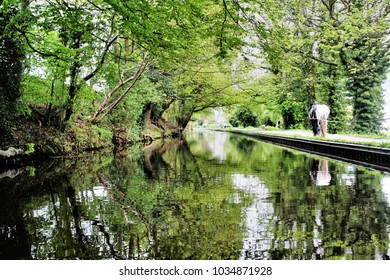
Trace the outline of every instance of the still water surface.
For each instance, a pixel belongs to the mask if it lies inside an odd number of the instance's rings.
[[[150,147],[133,147],[119,155],[98,153],[74,160],[53,160],[17,169],[0,171],[0,259],[7,259],[185,259],[190,260],[227,259],[388,259],[390,254],[390,174],[291,150],[237,135],[218,132],[194,132],[186,136],[186,141],[156,142]]]

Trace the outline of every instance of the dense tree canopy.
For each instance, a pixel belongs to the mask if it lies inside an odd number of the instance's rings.
[[[363,133],[379,133],[383,111],[383,95],[381,87],[389,67],[389,0],[379,1],[368,0],[328,1],[306,0],[289,1],[191,0],[187,1],[173,0],[168,1],[148,0],[129,1],[101,0],[44,1],[8,0],[0,2],[1,31],[0,58],[1,65],[0,126],[3,136],[9,134],[9,129],[25,118],[33,117],[43,124],[63,131],[78,119],[100,125],[109,129],[121,127],[130,130],[143,130],[148,123],[162,131],[184,129],[194,113],[208,108],[227,107],[234,113],[237,108],[246,108],[254,113],[262,124],[282,124],[286,128],[308,126],[307,111],[315,99],[331,106],[330,132],[339,132],[351,129]]]
[[[382,107],[383,99],[381,86],[384,82],[389,65],[389,1],[339,1],[333,0],[325,1],[301,0],[299,1],[280,1],[282,16],[272,21],[271,32],[276,32],[277,36],[270,36],[272,47],[279,51],[272,50],[272,54],[277,53],[276,59],[268,60],[278,77],[279,82],[287,81],[287,85],[284,89],[280,102],[285,109],[281,110],[289,119],[293,119],[292,124],[301,122],[300,114],[304,108],[306,112],[315,99],[330,105],[332,109],[332,116],[331,129],[335,132],[345,129],[348,102],[352,109],[353,127],[355,131],[365,133],[379,133],[383,115]],[[292,105],[297,101],[298,107]]]

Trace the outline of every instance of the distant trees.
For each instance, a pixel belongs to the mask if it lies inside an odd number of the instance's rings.
[[[259,125],[258,117],[249,109],[244,107],[237,109],[237,110],[233,116],[229,119],[229,123],[234,127],[242,126],[245,127],[251,126],[256,127]]]

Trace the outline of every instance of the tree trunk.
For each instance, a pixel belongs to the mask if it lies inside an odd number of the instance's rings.
[[[134,86],[146,69],[149,64],[149,62],[145,60],[147,55],[145,55],[144,60],[139,66],[136,73],[131,77],[124,81],[122,81],[109,93],[106,96],[102,103],[92,116],[90,120],[94,123],[97,123],[103,119],[111,110],[115,108]],[[114,100],[114,96],[117,92],[125,87],[130,83],[127,89],[123,92]]]
[[[69,121],[72,114],[73,114],[73,110],[74,100],[77,92],[80,86],[77,82],[78,76],[80,70],[81,64],[77,61],[78,59],[79,58],[75,57],[75,61],[72,63],[71,68],[70,84],[68,94],[68,99],[66,105],[66,109],[64,121],[65,122]],[[82,32],[79,32],[74,35],[72,49],[76,50],[80,48],[81,44],[81,42]]]
[[[144,121],[144,125],[145,127],[151,124],[152,122],[152,113],[154,108],[154,104],[148,104],[146,108]]]
[[[68,93],[68,100],[66,105],[66,109],[64,121],[65,122],[69,121],[72,114],[73,114],[73,110],[74,100],[79,86],[77,83],[77,78],[80,65],[76,62],[74,62],[72,67],[71,74],[71,82]]]

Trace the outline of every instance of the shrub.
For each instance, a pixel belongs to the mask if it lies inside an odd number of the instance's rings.
[[[253,114],[251,110],[247,108],[241,108],[237,110],[234,117],[236,118],[240,125],[244,126],[242,127],[246,127],[250,126],[255,127],[259,126],[259,124],[258,117],[254,114]]]
[[[236,117],[234,116],[233,116],[229,119],[229,123],[234,127],[238,127],[240,124],[240,123]]]

